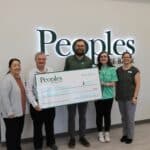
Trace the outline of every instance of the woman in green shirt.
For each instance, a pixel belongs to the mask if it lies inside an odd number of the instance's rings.
[[[113,66],[110,60],[110,58],[107,52],[102,52],[98,55],[97,62],[98,60],[98,65],[100,76],[101,85],[102,89],[102,99],[99,100],[95,102],[96,112],[96,121],[98,133],[98,140],[101,142],[110,142],[110,134],[109,134],[111,122],[111,112],[114,95],[115,91],[114,92],[115,83],[118,79],[117,78],[116,70]],[[104,131],[103,128],[103,118],[104,120]]]

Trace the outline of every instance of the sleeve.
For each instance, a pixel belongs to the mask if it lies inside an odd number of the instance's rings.
[[[113,67],[112,70],[112,82],[114,82],[118,81],[117,73],[116,68]]]
[[[5,77],[1,83],[2,83],[1,89],[1,93],[0,91],[1,95],[1,106],[2,104],[1,108],[4,112],[5,110],[5,113],[9,116],[14,114],[11,103],[9,96],[10,98],[11,86],[11,82],[6,76],[6,79]]]
[[[136,73],[140,72],[138,68],[134,67],[134,75],[135,77]]]
[[[30,104],[34,107],[38,105],[37,100],[36,102],[36,98],[34,94],[34,82],[35,78],[34,77],[34,73],[32,72],[30,72],[26,85],[26,91],[28,100]]]

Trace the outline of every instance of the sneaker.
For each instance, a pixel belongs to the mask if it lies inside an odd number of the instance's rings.
[[[70,138],[68,145],[69,148],[74,148],[76,143],[75,140],[75,138]]]
[[[134,141],[131,139],[130,139],[127,138],[125,142],[126,144],[130,144]]]
[[[49,146],[51,150],[58,150],[58,149],[57,145],[54,144]]]
[[[89,147],[90,145],[90,144],[85,137],[80,137],[79,141],[80,143],[81,144],[86,147]]]
[[[98,136],[98,140],[103,143],[105,142],[104,136],[103,132],[99,132]]]
[[[127,136],[123,136],[120,138],[120,142],[125,142],[127,140]]]
[[[110,142],[110,133],[109,132],[105,132],[105,142]]]

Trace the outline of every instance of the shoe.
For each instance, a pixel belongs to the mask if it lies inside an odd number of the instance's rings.
[[[75,140],[75,138],[70,138],[68,145],[69,148],[74,148],[76,143]]]
[[[103,143],[105,142],[104,136],[103,132],[99,132],[98,135],[98,140]]]
[[[56,144],[51,145],[49,146],[51,150],[58,150],[58,148]]]
[[[105,142],[110,142],[110,133],[109,132],[105,132]]]
[[[130,139],[127,138],[125,142],[126,144],[130,144],[134,141],[131,139]]]
[[[125,142],[127,140],[127,136],[122,136],[120,140],[120,142]]]
[[[80,137],[79,141],[80,143],[81,144],[86,147],[89,147],[90,145],[90,144],[85,137]]]

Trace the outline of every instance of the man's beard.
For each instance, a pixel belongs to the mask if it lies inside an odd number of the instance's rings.
[[[84,51],[80,52],[77,51],[79,50],[75,50],[75,54],[78,56],[82,56],[86,53]]]

